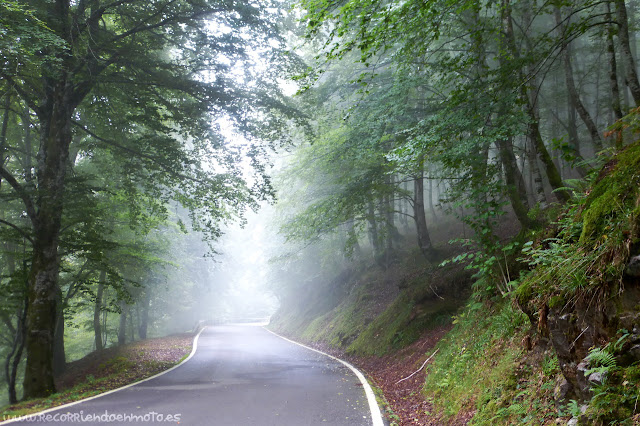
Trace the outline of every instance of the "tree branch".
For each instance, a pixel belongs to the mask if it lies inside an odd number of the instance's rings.
[[[36,112],[37,115],[41,115],[41,110],[29,94],[20,87],[13,79],[13,78],[3,73],[0,76],[8,82],[11,86],[31,109]]]
[[[0,224],[3,224],[8,226],[19,232],[26,239],[33,245],[33,241],[31,237],[27,232],[20,228],[16,225],[12,223],[2,219],[0,219]]]
[[[16,180],[12,174],[7,171],[4,167],[0,167],[0,177],[4,178],[8,182],[21,199],[23,202],[27,213],[33,224],[37,220],[37,216],[36,209],[31,199],[20,183]]]
[[[101,142],[117,148],[134,155],[149,160],[160,167],[162,169],[172,175],[179,178],[188,180],[199,183],[206,184],[201,180],[176,172],[156,158],[154,156],[140,152],[122,145],[115,141],[103,138],[91,131],[81,124],[75,121],[72,123],[84,131],[90,136]]]

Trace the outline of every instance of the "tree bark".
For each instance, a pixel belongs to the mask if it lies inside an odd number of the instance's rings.
[[[377,223],[375,215],[375,208],[373,202],[369,200],[368,207],[368,215],[367,219],[369,223],[369,236],[373,249],[375,258],[378,259],[380,252],[380,241],[377,227]]]
[[[430,258],[432,251],[432,246],[426,220],[424,201],[424,172],[422,169],[419,175],[414,178],[414,191],[413,216],[417,231],[418,246],[425,257]]]
[[[623,115],[621,104],[620,93],[618,82],[618,76],[614,38],[614,32],[613,24],[608,24],[607,27],[606,37],[608,61],[609,65],[609,81],[611,96],[611,106],[614,116],[615,121],[622,119]],[[618,149],[622,148],[623,142],[623,136],[622,132],[617,132],[615,144]],[[607,11],[606,20],[610,22],[612,21],[609,2],[607,3]]]
[[[3,316],[3,321],[5,325],[14,335],[13,341],[5,360],[4,370],[8,388],[9,403],[13,404],[18,402],[16,383],[17,374],[24,347],[25,328],[25,324],[27,309],[27,300],[23,288],[22,294],[23,304],[16,309],[16,326],[13,327],[11,315]],[[15,248],[9,243],[6,244],[7,258],[7,271],[9,277],[13,277],[16,271],[14,254]]]
[[[437,220],[437,216],[434,204],[434,194],[433,183],[433,179],[429,179],[429,207],[431,215],[433,220]]]
[[[2,123],[0,131],[0,167],[4,166],[5,160],[6,162],[5,152],[7,148],[7,134],[9,123],[9,118],[11,103],[11,98],[10,93],[6,93]],[[0,176],[0,188],[2,183],[2,179]]]
[[[516,160],[513,152],[511,139],[501,139],[496,142],[504,171],[507,193],[514,212],[523,229],[529,229],[532,223],[527,214],[529,210],[526,193],[522,194],[521,188],[525,185],[520,171],[517,166]]]
[[[63,205],[62,198],[67,164],[69,145],[71,141],[71,110],[64,94],[58,94],[49,100],[52,104],[50,112],[40,119],[42,136],[38,165],[38,185],[37,212],[31,212],[34,234],[34,241],[32,265],[29,281],[29,310],[27,318],[27,327],[28,331],[26,343],[27,359],[24,382],[25,397],[30,398],[47,396],[55,391],[53,376],[53,347],[57,308],[56,297],[58,289],[58,249]],[[66,91],[63,83],[56,83],[53,92]]]
[[[57,307],[56,324],[54,335],[54,347],[53,370],[54,376],[58,376],[64,372],[66,368],[66,360],[64,342],[65,321],[64,312],[64,307],[62,301],[62,293],[60,289],[58,289],[58,299],[56,302]]]
[[[356,257],[360,257],[362,253],[360,245],[358,240],[358,236],[355,229],[354,221],[355,220],[351,219],[346,222],[347,230],[348,240],[351,247],[350,250]]]
[[[538,204],[541,209],[545,209],[547,206],[547,201],[546,194],[544,188],[544,183],[543,178],[540,171],[537,158],[534,151],[530,148],[531,149],[527,149],[527,154],[529,158],[529,162],[531,169],[531,173],[533,177],[533,182],[534,196],[536,204]]]
[[[20,363],[22,359],[22,355],[25,345],[26,324],[27,306],[28,302],[25,296],[23,308],[18,313],[18,320],[16,328],[16,336],[12,350],[10,355],[7,359],[7,363],[11,365],[6,369],[9,392],[9,399],[10,403],[17,403],[18,401],[16,388],[17,380],[17,375]]]
[[[573,69],[571,59],[571,55],[570,44],[562,40],[562,58],[564,67],[565,81],[570,101],[588,130],[596,151],[602,150],[602,141],[597,126],[582,101],[577,90],[573,76]],[[560,37],[564,37],[564,27],[562,18],[560,8],[556,6],[554,12],[556,23]],[[575,147],[578,154],[580,154],[580,146],[578,143]]]
[[[563,189],[562,178],[549,153],[545,145],[540,132],[538,120],[536,116],[534,107],[528,94],[526,86],[520,83],[521,97],[525,107],[525,111],[529,118],[528,133],[538,157],[544,166],[550,184],[553,189],[556,196],[561,203],[568,201],[570,197],[568,192]],[[502,27],[505,38],[506,47],[513,58],[519,58],[519,53],[517,49],[513,28],[510,0],[502,0]],[[522,70],[517,71],[519,75],[518,81],[525,81]],[[503,59],[500,64],[505,65],[506,61]]]
[[[616,15],[618,23],[618,38],[620,46],[621,57],[625,65],[626,77],[626,83],[632,95],[636,106],[640,106],[640,85],[637,74],[635,61],[631,51],[627,12],[625,2],[625,0],[613,0],[616,7]]]
[[[128,308],[126,302],[122,301],[120,303],[120,310],[121,310],[119,322],[118,335],[118,345],[123,345],[126,343],[126,339],[127,327],[126,329],[127,321],[127,312]]]
[[[102,270],[100,274],[98,284],[94,306],[93,325],[94,329],[95,343],[97,351],[102,350],[104,347],[102,336],[101,318],[102,308],[102,304],[104,288],[106,279],[106,271]]]

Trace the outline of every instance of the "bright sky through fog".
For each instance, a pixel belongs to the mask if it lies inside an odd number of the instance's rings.
[[[217,258],[220,275],[218,279],[224,279],[228,289],[225,294],[225,304],[238,315],[263,310],[272,312],[278,303],[266,288],[266,281],[269,261],[278,238],[266,227],[272,212],[272,206],[265,205],[258,213],[246,212],[247,224],[243,229],[239,224],[230,225],[216,246],[221,255]],[[258,49],[247,52],[249,61],[235,61],[230,57],[220,55],[216,60],[229,66],[232,70],[226,75],[248,89],[257,88],[256,77],[268,71],[269,65],[262,55],[264,51]],[[250,148],[251,142],[242,135],[235,131],[233,121],[228,117],[214,117],[213,124],[224,138],[231,149],[239,150],[245,155]],[[239,166],[248,185],[252,186],[255,181],[255,173],[247,156],[243,155]],[[298,84],[284,76],[276,80],[283,94],[293,96],[298,90]],[[212,22],[208,27],[212,33],[220,35],[228,34],[235,29]],[[202,79],[211,81],[217,77],[213,71],[202,74]],[[237,35],[249,41],[251,34],[242,32]],[[278,47],[279,42],[271,39],[270,44],[272,48]],[[209,169],[215,172],[219,171],[217,165],[209,165]]]

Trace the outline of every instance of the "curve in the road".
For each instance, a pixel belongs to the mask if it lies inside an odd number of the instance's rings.
[[[101,414],[114,418],[107,423],[114,425],[167,422],[191,425],[267,426],[338,425],[346,426],[367,425],[381,426],[383,422],[372,390],[360,372],[344,361],[271,333],[261,327],[243,325],[209,326],[196,336],[191,354],[180,364],[151,378],[83,400],[50,409],[36,414],[23,422],[51,425],[61,425],[60,419],[74,420],[61,423],[105,424]],[[20,419],[6,421],[1,424],[14,423]]]
[[[370,385],[364,376],[359,370],[349,363],[341,359],[326,353],[300,343],[289,339],[276,333],[266,328],[264,329],[280,338],[302,347],[321,354],[340,362],[351,370],[361,382],[365,392],[371,413],[373,426],[384,426],[384,422],[374,393]]]

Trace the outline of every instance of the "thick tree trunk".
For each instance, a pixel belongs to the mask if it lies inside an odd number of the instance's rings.
[[[56,321],[59,261],[58,250],[63,204],[62,200],[71,134],[71,112],[64,94],[50,96],[51,105],[48,113],[40,119],[42,137],[38,165],[38,197],[36,201],[38,209],[32,208],[28,212],[33,224],[34,232],[33,257],[28,290],[29,308],[27,318],[27,333],[26,340],[27,360],[24,381],[25,398],[43,397],[55,392],[53,368],[54,338]],[[58,82],[53,92],[65,91],[64,82]]]
[[[626,77],[626,83],[630,90],[636,106],[640,106],[640,83],[638,79],[635,62],[631,51],[627,12],[625,2],[625,0],[613,0],[616,7],[616,15],[618,23],[618,38],[620,46],[621,57],[625,65]]]
[[[65,321],[64,312],[64,308],[62,304],[62,293],[60,289],[58,289],[58,299],[56,302],[57,307],[56,324],[54,335],[54,351],[53,368],[54,376],[58,376],[64,372],[66,368],[66,360],[64,342]]]
[[[570,196],[567,191],[559,188],[563,188],[562,178],[547,149],[542,139],[537,122],[529,124],[530,135],[533,142],[533,146],[538,157],[544,166],[547,177],[556,197],[561,203],[565,203],[569,200]]]
[[[25,205],[25,210],[32,223],[33,233],[33,252],[27,292],[28,303],[26,343],[27,358],[23,385],[25,398],[43,397],[55,392],[53,369],[54,337],[56,323],[59,262],[58,248],[63,208],[63,195],[72,133],[71,129],[73,112],[91,87],[89,79],[82,86],[71,80],[71,71],[74,67],[73,58],[68,51],[51,47],[58,60],[48,63],[42,72],[43,78],[42,96],[35,110],[39,120],[40,144],[36,168],[37,193],[33,200],[23,188],[15,188]],[[68,0],[58,0],[52,3],[47,22],[52,31],[71,45],[70,8],[72,3]]]
[[[511,140],[501,139],[496,142],[505,175],[505,181],[509,199],[515,214],[523,229],[529,229],[532,223],[527,214],[529,210],[527,199],[527,194],[520,189],[524,187],[524,182],[520,171],[517,166],[517,162],[513,153],[512,144]]]
[[[102,336],[101,318],[102,308],[102,304],[104,288],[106,280],[106,271],[102,270],[100,274],[98,284],[94,306],[93,324],[94,330],[95,342],[96,350],[98,351],[104,348]]]
[[[413,216],[417,231],[418,246],[425,257],[429,258],[432,253],[432,246],[426,220],[424,201],[424,173],[422,170],[419,175],[414,178],[414,191]]]

